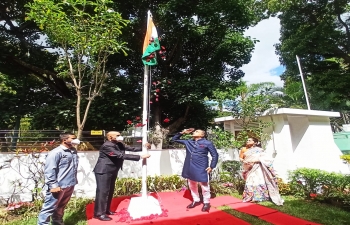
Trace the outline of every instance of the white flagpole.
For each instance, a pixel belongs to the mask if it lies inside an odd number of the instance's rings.
[[[296,54],[296,57],[300,73],[302,81],[303,88],[305,96],[308,109],[309,110],[310,110],[310,106],[307,92],[305,83],[303,75],[301,66],[300,61],[298,56]]]
[[[133,219],[139,218],[143,216],[148,216],[152,214],[155,215],[160,215],[162,212],[159,201],[152,196],[147,196],[147,160],[143,158],[142,163],[142,178],[141,197],[132,197],[129,204],[128,211]],[[148,153],[147,147],[144,145],[148,142],[147,137],[148,133],[149,103],[149,98],[150,76],[150,68],[147,64],[144,67],[144,77],[143,92],[143,96],[142,125],[142,153],[143,155]],[[151,14],[148,12],[148,16]]]
[[[149,66],[145,64],[144,71],[144,76],[143,105],[143,111],[142,122],[143,120],[142,126],[143,124],[142,131],[142,153],[143,155],[148,153],[147,147],[144,145],[148,142],[147,138],[148,118],[148,97],[149,93],[148,89],[149,83]],[[147,159],[143,159],[142,162],[142,197],[147,198]]]

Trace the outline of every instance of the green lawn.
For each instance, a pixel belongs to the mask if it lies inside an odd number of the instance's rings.
[[[276,209],[284,213],[301,218],[307,220],[326,225],[350,225],[350,212],[344,210],[337,207],[332,206],[316,202],[308,201],[290,196],[283,196],[285,202],[283,206],[277,206],[270,202],[264,202],[259,204]],[[65,225],[86,225],[87,223],[83,206],[77,207],[70,207],[69,210],[66,210],[65,219]],[[220,209],[236,217],[255,225],[268,225],[271,224],[256,217],[243,213],[237,211],[225,206],[219,208]],[[8,225],[36,225],[37,218],[33,217],[28,220],[6,222],[1,224]],[[241,198],[241,196],[237,194],[233,194],[234,197]]]

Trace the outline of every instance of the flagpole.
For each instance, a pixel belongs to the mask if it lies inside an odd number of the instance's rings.
[[[143,114],[142,122],[143,120],[142,135],[142,154],[144,155],[148,153],[147,147],[144,145],[148,142],[147,138],[148,118],[148,97],[149,93],[148,89],[149,83],[149,66],[145,64],[144,69],[144,76],[143,105]],[[142,162],[142,196],[143,198],[147,198],[147,159],[143,159]]]
[[[297,62],[299,69],[302,81],[303,88],[305,96],[308,109],[309,110],[310,110],[310,106],[307,92],[305,83],[303,75],[301,66],[300,61],[298,56],[296,55]]]
[[[150,52],[146,51],[149,46],[155,50],[151,51],[154,52],[160,49],[159,42],[156,47],[153,42],[152,46],[149,42],[152,37],[154,31],[157,32],[152,21],[150,12],[148,11],[147,30],[144,42],[143,54],[142,58],[145,64],[144,69],[143,97],[142,122],[142,154],[144,155],[148,153],[148,148],[144,145],[148,142],[147,137],[148,139],[149,109],[149,94],[150,96],[149,87],[151,86],[150,81],[151,77],[150,72],[150,65],[155,65],[156,63],[150,61],[150,59],[146,60],[144,55],[150,53]],[[141,197],[132,197],[129,204],[128,211],[130,215],[133,219],[140,218],[143,216],[156,215],[161,215],[162,212],[159,201],[155,197],[147,195],[147,160],[142,158],[142,178]],[[154,36],[157,37],[157,34]]]

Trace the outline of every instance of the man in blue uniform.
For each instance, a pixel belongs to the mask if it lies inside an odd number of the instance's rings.
[[[188,179],[189,186],[193,200],[191,204],[186,207],[189,208],[193,208],[201,204],[200,201],[200,197],[198,191],[198,183],[201,185],[203,198],[203,203],[202,212],[209,211],[210,207],[210,199],[209,174],[216,167],[218,160],[218,155],[217,151],[212,142],[204,138],[206,132],[202,130],[198,130],[192,131],[195,129],[186,129],[181,132],[177,133],[171,140],[185,145],[186,149],[186,156],[182,173],[183,177]],[[183,140],[179,138],[184,134],[189,134],[193,131],[192,137],[194,138],[190,140]],[[210,165],[209,164],[208,154],[209,152],[212,158]]]

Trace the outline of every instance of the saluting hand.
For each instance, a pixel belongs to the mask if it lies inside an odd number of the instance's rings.
[[[189,129],[185,129],[181,132],[179,133],[183,134],[187,134],[191,133],[196,129],[192,128],[187,128]]]

